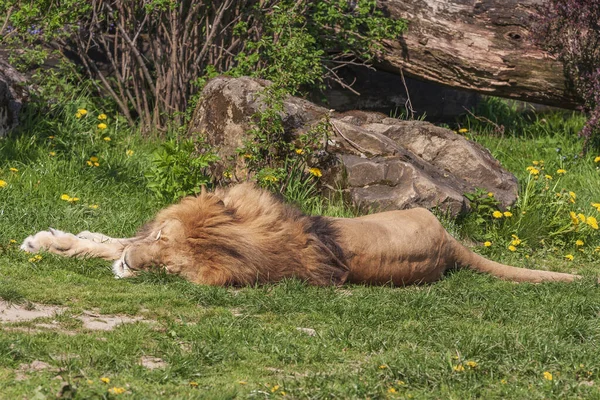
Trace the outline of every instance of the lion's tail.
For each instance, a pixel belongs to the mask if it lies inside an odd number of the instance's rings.
[[[531,282],[536,283],[550,281],[557,281],[570,282],[582,276],[572,274],[522,268],[514,267],[489,260],[475,253],[452,238],[451,240],[455,245],[454,254],[456,263],[461,267],[469,268],[480,272],[487,273],[502,279],[519,282]]]

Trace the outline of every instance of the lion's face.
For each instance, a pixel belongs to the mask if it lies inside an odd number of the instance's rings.
[[[121,258],[114,263],[112,268],[116,277],[121,278],[133,276],[138,271],[143,271],[158,267],[162,267],[171,273],[181,273],[182,266],[189,266],[193,264],[193,260],[188,256],[188,252],[184,250],[185,238],[180,221],[169,221],[169,223],[152,230],[147,236],[139,239],[124,248]]]

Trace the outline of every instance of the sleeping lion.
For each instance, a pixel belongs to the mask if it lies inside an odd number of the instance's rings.
[[[433,214],[424,208],[385,212],[354,218],[335,218],[303,215],[299,210],[277,200],[272,194],[245,183],[226,189],[218,189],[213,193],[202,192],[199,196],[184,198],[180,203],[165,208],[133,238],[119,239],[85,231],[75,235],[52,229],[28,237],[20,247],[28,252],[46,251],[70,257],[96,257],[115,261],[112,268],[116,277],[123,278],[155,266],[162,266],[170,273],[178,274],[197,284],[216,285],[249,285],[266,283],[294,277],[319,286],[353,283],[406,285],[432,282],[440,279],[446,270],[458,267],[466,267],[504,279],[521,282],[572,281],[580,276],[570,274],[518,268],[488,260],[466,248],[448,234]]]

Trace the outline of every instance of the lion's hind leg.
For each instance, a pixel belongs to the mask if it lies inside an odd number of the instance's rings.
[[[100,234],[93,234],[88,232],[90,239],[84,235],[81,237],[75,235],[50,228],[48,231],[41,231],[32,236],[27,237],[21,246],[21,249],[27,252],[34,253],[41,251],[45,251],[69,257],[81,257],[102,258],[108,260],[116,260],[120,258],[124,248],[132,239],[119,240]]]

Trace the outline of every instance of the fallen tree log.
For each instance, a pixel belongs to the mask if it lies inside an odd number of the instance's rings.
[[[389,72],[399,73],[453,87],[471,90],[484,94],[573,109],[581,103],[569,86],[561,63],[533,43],[531,31],[534,16],[542,0],[380,0],[379,5],[393,18],[403,18],[409,21],[409,29],[399,40],[386,42],[388,51],[378,67]]]

